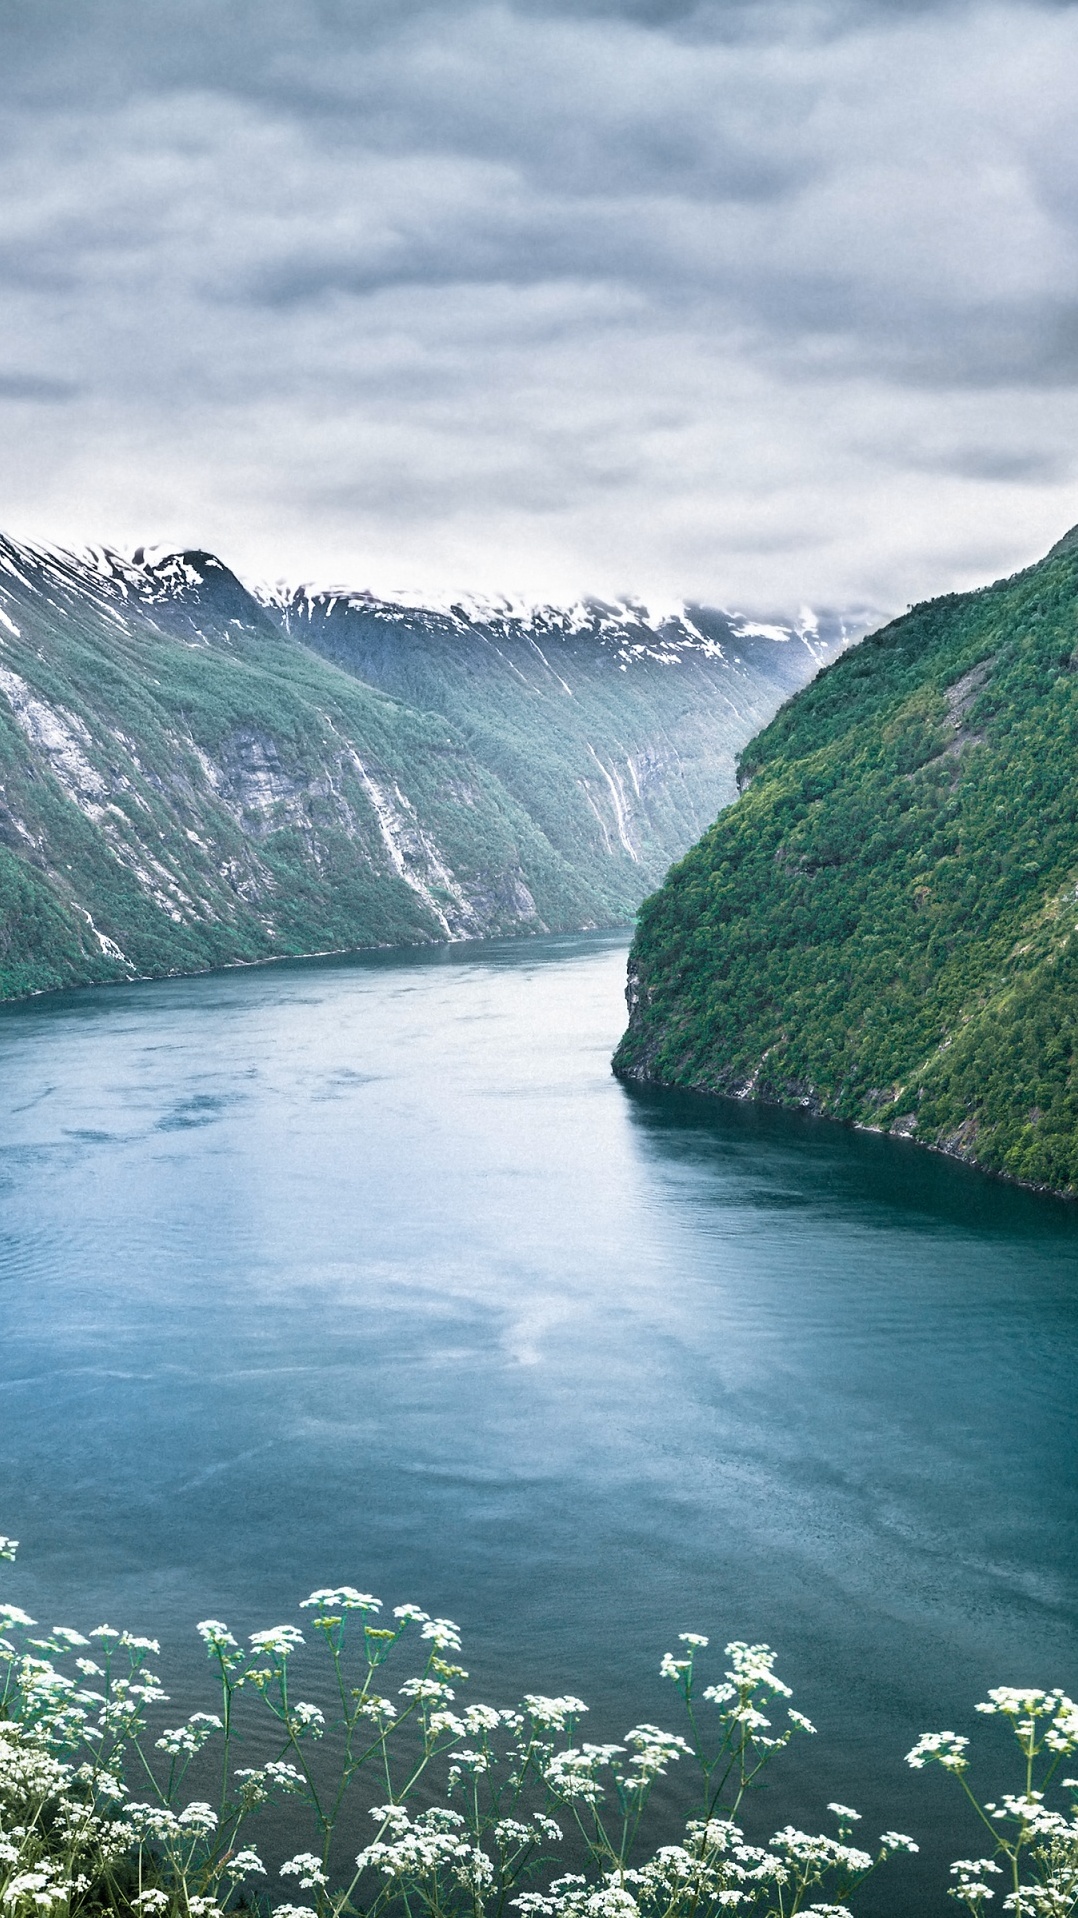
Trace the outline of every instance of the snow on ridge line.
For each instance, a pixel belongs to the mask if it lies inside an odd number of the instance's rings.
[[[74,549],[0,535],[0,592],[3,588],[5,573],[27,592],[34,592],[45,584],[91,600],[100,607],[111,608],[121,602],[160,603],[172,597],[176,586],[202,584],[202,576],[179,552],[158,566],[143,559],[134,559],[101,544]]]
[[[387,620],[409,613],[447,622],[461,629],[479,626],[502,631],[542,632],[563,638],[590,633],[600,640],[611,639],[624,644],[623,658],[646,655],[670,663],[683,651],[698,651],[721,659],[727,656],[719,639],[702,628],[713,622],[723,627],[725,641],[764,639],[781,646],[800,642],[817,660],[861,637],[881,616],[873,609],[859,607],[844,613],[802,605],[795,617],[762,619],[720,604],[628,596],[613,600],[591,595],[561,605],[514,594],[434,593],[405,589],[388,594],[332,583],[278,581],[272,584],[246,580],[247,589],[263,605],[310,620],[318,610],[331,615],[338,605]],[[646,634],[659,650],[641,641]]]
[[[245,581],[248,590],[262,604],[285,610],[296,605],[344,602],[359,609],[428,613],[471,624],[510,622],[528,625],[550,619],[571,630],[588,630],[598,619],[646,625],[654,631],[669,623],[692,627],[686,603],[679,601],[652,602],[628,596],[614,601],[593,594],[562,604],[513,593],[495,594],[446,590],[440,593],[402,587],[385,594],[336,582],[305,581],[294,585],[284,579],[275,582]]]
[[[623,662],[645,657],[670,665],[688,651],[727,661],[728,655],[720,639],[701,629],[701,620],[721,623],[726,641],[759,637],[786,644],[799,639],[810,647],[827,645],[819,636],[819,616],[810,608],[802,608],[798,620],[784,625],[759,623],[724,607],[689,606],[685,601],[660,602],[627,597],[617,602],[591,597],[563,605],[508,596],[489,597],[476,594],[435,596],[406,592],[386,597],[369,590],[305,583],[294,587],[282,580],[273,585],[251,584],[247,587],[263,606],[310,621],[319,610],[330,617],[339,604],[387,621],[408,613],[446,622],[464,631],[478,626],[489,630],[521,633],[530,639],[536,633],[562,639],[589,634],[602,643],[613,642]]]
[[[623,666],[643,657],[671,665],[688,652],[730,661],[723,643],[764,639],[778,645],[800,642],[818,663],[863,634],[879,616],[867,609],[823,613],[829,629],[826,637],[820,630],[821,614],[804,605],[795,619],[757,619],[724,606],[626,595],[614,601],[591,595],[560,605],[516,594],[424,593],[405,589],[390,598],[369,590],[310,582],[294,586],[283,580],[270,584],[237,576],[258,605],[311,618],[316,607],[332,610],[339,601],[387,619],[410,613],[448,621],[462,630],[478,626],[501,632],[541,633],[556,639],[588,635],[613,646]],[[161,604],[207,582],[207,573],[232,571],[217,556],[195,548],[137,547],[129,556],[103,544],[71,549],[0,535],[0,596],[6,572],[25,590],[35,589],[34,573],[65,589],[114,609],[125,602]],[[705,629],[714,622],[722,637]]]

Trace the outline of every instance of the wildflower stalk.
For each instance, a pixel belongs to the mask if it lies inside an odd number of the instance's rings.
[[[309,1822],[312,1846],[278,1866],[291,1901],[274,1905],[274,1918],[566,1918],[842,1918],[863,1884],[894,1852],[917,1849],[902,1833],[885,1832],[872,1852],[856,1842],[857,1811],[831,1804],[834,1831],[809,1835],[788,1824],[761,1843],[742,1830],[762,1775],[797,1736],[812,1735],[766,1645],[730,1641],[719,1677],[702,1681],[706,1636],[687,1632],[660,1668],[679,1694],[686,1733],[639,1723],[616,1744],[583,1738],[584,1701],[529,1693],[512,1709],[457,1702],[466,1680],[456,1625],[404,1604],[383,1624],[380,1600],[347,1586],[314,1591],[302,1606],[307,1621],[253,1633],[245,1646],[217,1619],[198,1626],[215,1674],[219,1708],[159,1729],[166,1695],[150,1666],[158,1645],[103,1625],[87,1636],[61,1628],[34,1638],[34,1622],[15,1605],[0,1606],[4,1671],[0,1705],[0,1918],[219,1918],[268,1875],[246,1832],[283,1794]],[[1078,1709],[1064,1694],[997,1689],[980,1709],[1008,1721],[1020,1754],[1020,1791],[998,1803],[981,1802],[968,1779],[967,1741],[952,1733],[928,1734],[909,1756],[915,1768],[936,1761],[955,1776],[992,1844],[990,1858],[957,1861],[952,1895],[972,1913],[983,1914],[996,1875],[1010,1884],[1003,1908],[1024,1918],[1073,1918],[1078,1912],[1078,1820],[1046,1803],[1065,1755],[1078,1747]],[[654,1844],[654,1787],[675,1766],[696,1766],[700,1799],[675,1842]],[[272,1757],[252,1768],[237,1764],[238,1744],[259,1736],[259,1720],[273,1733]],[[320,1707],[299,1696],[299,1683],[319,1656],[328,1662]],[[567,1837],[575,1849],[568,1871],[558,1861]],[[359,1826],[375,1834],[356,1848]],[[206,1782],[214,1803],[194,1795]]]
[[[995,1894],[989,1879],[1002,1875],[1011,1881],[1003,1909],[1030,1918],[1067,1918],[1078,1906],[1078,1779],[1064,1779],[1061,1787],[1072,1795],[1067,1810],[1048,1804],[1048,1792],[1064,1759],[1078,1750],[1078,1706],[1060,1689],[996,1687],[977,1708],[982,1715],[1001,1718],[1013,1734],[1021,1757],[1022,1789],[997,1801],[979,1799],[969,1780],[968,1738],[949,1732],[923,1734],[906,1759],[915,1770],[935,1763],[955,1778],[993,1844],[989,1857],[956,1861],[951,1872],[958,1879],[951,1894],[972,1913],[980,1914]]]

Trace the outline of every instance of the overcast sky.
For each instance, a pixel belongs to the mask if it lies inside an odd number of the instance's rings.
[[[204,544],[250,576],[565,596],[626,591],[757,607],[868,602],[883,609],[1009,571],[1037,556],[1078,517],[1078,4],[915,4],[908,0],[498,0],[0,0],[0,527],[57,542]]]

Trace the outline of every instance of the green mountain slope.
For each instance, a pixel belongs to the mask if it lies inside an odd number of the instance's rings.
[[[786,707],[741,756],[742,795],[645,904],[630,961],[630,1022],[614,1070],[629,1078],[803,1107],[916,1138],[1012,1177],[1070,1193],[1078,1186],[1078,530],[1029,570],[981,591],[919,605],[833,664]]]
[[[484,642],[485,672],[471,674],[464,714],[447,698],[411,696],[391,665],[395,648],[417,663],[438,638],[411,614],[383,615],[379,628],[386,661],[380,677],[307,644],[280,603],[261,605],[213,555],[189,552],[154,563],[102,554],[79,557],[0,540],[0,997],[74,984],[183,972],[286,954],[622,923],[694,833],[705,794],[721,801],[735,753],[759,720],[845,640],[842,630],[770,640],[754,666],[686,634],[662,673],[692,676],[692,696],[677,728],[670,701],[635,694],[644,677],[632,662],[612,677],[634,692],[584,726],[573,753],[548,751],[540,700],[529,777],[501,739],[510,729],[503,683],[520,669]],[[676,769],[694,750],[700,765],[690,796]],[[573,710],[595,704],[583,668]]]

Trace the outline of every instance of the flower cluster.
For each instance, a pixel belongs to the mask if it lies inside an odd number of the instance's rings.
[[[85,1635],[68,1627],[41,1628],[15,1603],[0,1607],[0,1918],[98,1918],[121,1910],[142,1918],[218,1918],[258,1897],[266,1871],[250,1824],[284,1795],[308,1822],[304,1845],[276,1868],[288,1901],[271,1906],[280,1918],[509,1918],[794,1918],[848,1918],[865,1878],[915,1842],[898,1831],[862,1843],[860,1813],[838,1800],[827,1806],[833,1829],[818,1834],[788,1823],[764,1837],[747,1831],[760,1777],[796,1734],[812,1734],[766,1644],[732,1639],[716,1674],[706,1634],[685,1631],[661,1665],[685,1706],[685,1732],[640,1722],[617,1743],[582,1740],[583,1699],[529,1692],[512,1708],[459,1700],[461,1635],[456,1623],[405,1603],[388,1612],[377,1597],[349,1584],[316,1588],[302,1603],[306,1629],[286,1622],[241,1638],[217,1618],[198,1625],[215,1687],[214,1707],[169,1724],[155,1641],[102,1624]],[[1021,1763],[1016,1789],[982,1804],[972,1791],[970,1740],[957,1732],[926,1733],[907,1756],[914,1771],[934,1763],[954,1777],[990,1835],[985,1856],[956,1860],[950,1893],[971,1914],[993,1909],[1026,1918],[1072,1918],[1078,1911],[1078,1808],[1056,1794],[1078,1792],[1078,1781],[1056,1778],[1066,1756],[1078,1750],[1078,1707],[1064,1692],[999,1686],[978,1709],[1017,1741]],[[698,1813],[658,1845],[656,1786],[674,1767],[698,1769]],[[357,1853],[344,1840],[368,1814],[375,1834]],[[263,1753],[259,1765],[236,1763],[249,1750]],[[0,1559],[13,1557],[14,1542],[0,1537]]]
[[[957,1882],[950,1889],[951,1896],[977,1918],[1001,1894],[1001,1909],[1028,1918],[1071,1918],[1078,1906],[1078,1779],[1063,1778],[1058,1787],[1072,1798],[1066,1808],[1048,1801],[1063,1759],[1078,1749],[1078,1705],[1063,1691],[1024,1686],[999,1686],[975,1708],[982,1715],[1003,1720],[1017,1742],[1024,1776],[1021,1790],[1003,1794],[999,1800],[980,1800],[970,1785],[969,1739],[949,1732],[924,1734],[906,1759],[917,1770],[934,1761],[953,1774],[994,1844],[990,1856],[956,1860],[950,1871]]]

